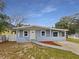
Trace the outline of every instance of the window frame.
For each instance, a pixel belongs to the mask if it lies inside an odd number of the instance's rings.
[[[46,31],[47,30],[41,30],[40,33],[41,36],[43,37],[46,37]],[[42,31],[44,31],[45,33],[45,35],[44,36],[42,35]]]
[[[23,36],[28,37],[29,35],[28,31],[26,30],[23,31]],[[27,36],[25,36],[25,31],[27,31]]]
[[[52,36],[54,37],[58,37],[58,32],[57,31],[53,31]],[[54,36],[54,32],[57,32],[57,36]]]

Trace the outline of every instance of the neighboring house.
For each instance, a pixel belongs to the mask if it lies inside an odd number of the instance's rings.
[[[13,29],[13,27],[16,27],[13,25],[8,23],[9,29],[8,27],[6,31],[5,29],[5,31],[1,33],[1,36],[5,36],[5,39],[9,41],[15,41],[15,37],[14,37],[16,33]],[[1,40],[1,39],[0,38],[0,40]]]
[[[74,33],[76,34],[68,35],[68,39],[69,38],[79,39],[79,33]]]
[[[16,32],[16,41],[19,42],[24,42],[37,41],[65,41],[66,39],[66,32],[69,30],[65,29],[59,29],[46,27],[40,26],[32,26],[31,25],[27,26],[15,27],[14,29]]]
[[[17,33],[11,29],[7,29],[9,30],[2,32],[2,34],[0,34],[5,36],[7,41],[15,41],[15,37],[13,36],[17,36],[15,34]]]

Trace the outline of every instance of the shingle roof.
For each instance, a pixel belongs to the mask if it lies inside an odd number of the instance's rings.
[[[17,29],[22,29],[33,28],[37,28],[48,29],[61,31],[68,31],[68,29],[61,29],[49,27],[43,26],[32,25],[28,25],[30,26],[26,26],[16,27],[12,28],[16,30]]]

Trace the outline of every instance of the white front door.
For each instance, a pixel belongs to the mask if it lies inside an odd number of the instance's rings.
[[[31,39],[35,40],[36,38],[35,30],[30,30],[30,39],[33,40]]]

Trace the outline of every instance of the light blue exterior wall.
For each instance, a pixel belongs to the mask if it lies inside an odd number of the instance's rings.
[[[47,36],[48,35],[50,35],[50,30],[48,31],[47,29],[46,33],[47,31],[46,36],[45,36],[41,36],[40,32],[41,34],[41,30],[37,30],[36,33],[36,37],[37,41],[62,41],[66,40],[66,39],[65,35],[64,37],[58,37],[60,36],[56,37],[53,37],[53,33],[52,35],[53,31],[51,31],[51,36]],[[58,33],[60,32],[58,31],[57,31]],[[49,32],[49,33],[48,34],[48,32]]]
[[[31,40],[29,40],[30,38],[29,34],[26,38],[26,36],[24,36],[24,30],[22,30],[22,34],[20,30],[17,30],[16,32],[17,36],[15,37],[17,37],[16,41],[19,42],[27,42]],[[27,29],[28,33],[28,35],[30,31],[28,30]]]
[[[35,41],[62,41],[66,40],[66,34],[64,37],[60,37],[59,35],[59,31],[57,31],[58,33],[58,37],[53,37],[53,33],[52,35],[53,31],[51,31],[51,37],[50,34],[50,30],[43,30],[46,31],[46,36],[42,36],[41,33],[42,30],[35,30],[35,33],[36,37]],[[21,30],[16,30],[16,36],[17,34],[16,38],[17,37],[16,41],[19,42],[27,42],[32,41],[30,38],[30,30],[27,30],[28,32],[28,36],[27,37],[23,35],[25,34],[23,33],[25,30],[23,30],[19,31]]]

